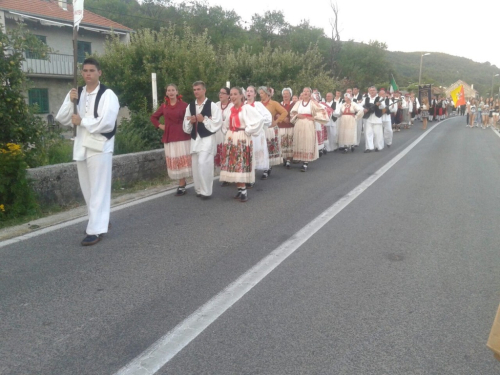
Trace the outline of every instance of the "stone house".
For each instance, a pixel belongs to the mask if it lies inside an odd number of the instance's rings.
[[[67,0],[0,0],[0,25],[4,33],[10,29],[15,28],[18,23],[24,23],[28,30],[53,50],[49,55],[49,59],[42,59],[26,50],[26,60],[23,64],[22,68],[32,82],[32,87],[28,91],[26,97],[30,104],[38,103],[41,115],[56,114],[73,82],[73,9],[71,4],[67,4]],[[93,13],[85,8],[84,17],[78,30],[78,61],[83,62],[86,54],[103,53],[106,39],[113,31],[125,43],[129,42],[132,30],[125,26]]]

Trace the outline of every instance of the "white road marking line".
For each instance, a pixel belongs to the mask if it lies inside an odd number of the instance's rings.
[[[314,219],[289,239],[273,251],[214,297],[166,334],[128,364],[118,371],[115,375],[152,375],[158,371],[211,324],[255,286],[325,225],[388,171],[393,166],[407,154],[433,130],[444,121],[441,121],[430,128],[390,161],[372,175]]]
[[[490,128],[494,133],[495,134],[499,137],[500,137],[500,132],[496,131],[491,125]]]
[[[6,240],[0,242],[0,248],[19,242],[36,237],[43,234],[49,233],[56,230],[69,226],[83,222],[88,220],[88,216],[84,214],[84,216],[66,221],[58,224],[16,237]],[[165,196],[173,194],[176,192],[176,189],[172,189],[167,191],[134,200],[130,202],[118,205],[111,208],[111,212],[117,211],[137,205],[155,199]],[[195,185],[192,184],[188,184],[187,189]],[[219,179],[219,176],[214,177],[214,181]]]

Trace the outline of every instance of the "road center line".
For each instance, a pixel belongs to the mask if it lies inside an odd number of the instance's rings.
[[[430,128],[396,156],[372,175],[310,222],[277,248],[189,316],[128,364],[118,371],[115,375],[152,375],[158,371],[211,324],[277,267],[318,231],[381,177],[392,167],[407,154],[433,130],[444,121],[442,121]]]

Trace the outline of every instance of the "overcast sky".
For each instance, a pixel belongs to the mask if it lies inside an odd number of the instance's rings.
[[[387,44],[389,50],[409,52],[417,51],[432,52],[440,52],[468,58],[478,62],[489,62],[500,68],[500,52],[498,45],[500,26],[500,0],[454,1],[439,0],[377,1],[357,0],[353,1],[337,0],[339,11],[340,36],[343,41],[351,39],[358,41],[378,40]],[[232,9],[246,21],[251,21],[251,16],[256,13],[262,14],[266,11],[281,10],[285,13],[286,21],[296,26],[303,19],[308,19],[312,25],[324,28],[327,35],[332,35],[329,20],[333,16],[328,0],[307,1],[277,0],[206,0],[211,5],[219,5],[228,10]]]

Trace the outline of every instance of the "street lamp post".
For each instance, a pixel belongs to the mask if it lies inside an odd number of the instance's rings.
[[[419,88],[421,84],[422,65],[423,63],[423,56],[426,56],[431,54],[429,53],[424,53],[426,54],[421,54],[420,70],[419,77]]]
[[[500,75],[500,74],[496,73],[498,74],[493,75],[492,79],[491,94],[493,97],[493,92],[494,78]]]

